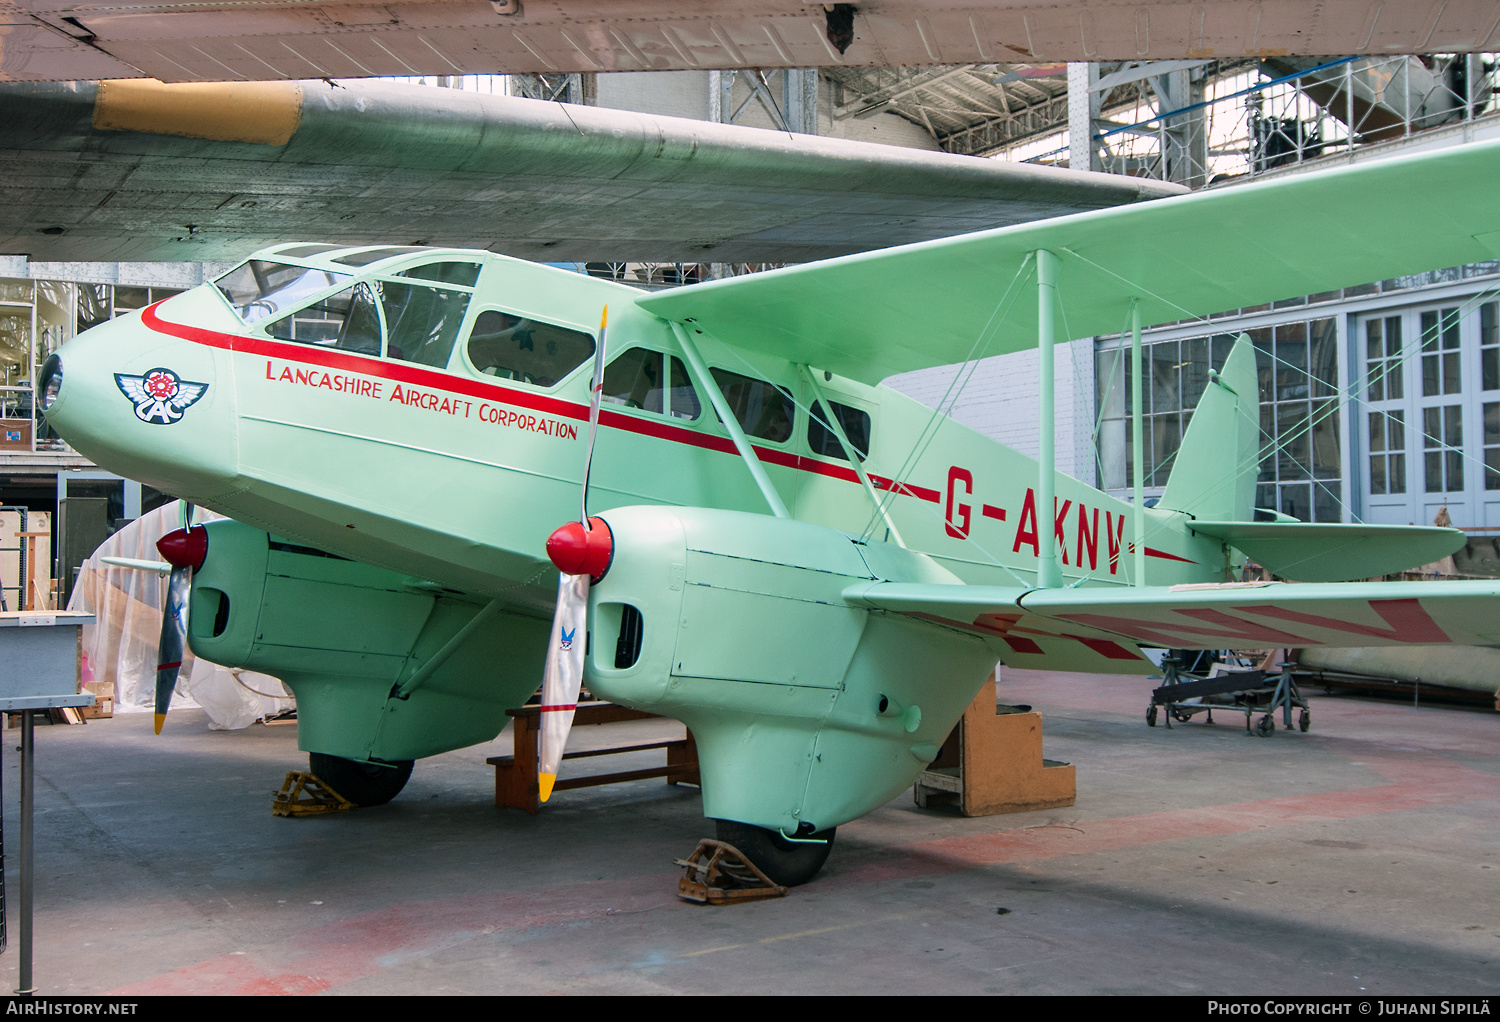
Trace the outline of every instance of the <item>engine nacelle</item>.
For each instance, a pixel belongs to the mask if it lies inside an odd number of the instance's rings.
[[[479,628],[417,688],[401,697],[394,692],[481,610],[482,603],[389,571],[301,546],[231,520],[208,522],[208,552],[202,568],[194,574],[187,635],[193,652],[221,665],[254,669],[280,678],[295,692],[299,709],[299,747],[355,760],[404,761],[492,740],[506,724],[505,709],[523,704],[540,679],[549,623],[541,617],[500,612]]]
[[[872,580],[961,584],[929,557],[883,543],[863,543],[835,530],[793,520],[715,509],[646,506],[615,509],[601,514],[613,532],[614,561],[590,595],[591,642],[585,675],[591,691],[607,699],[681,719],[695,733],[706,815],[793,833],[826,829],[862,815],[903,791],[931,760],[996,663],[996,654],[982,639],[942,626],[849,605],[841,595],[848,586]]]

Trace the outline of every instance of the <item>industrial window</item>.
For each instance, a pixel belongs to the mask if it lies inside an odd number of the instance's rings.
[[[1427,493],[1463,491],[1464,485],[1462,443],[1462,405],[1454,405],[1423,408],[1424,484]]]
[[[349,276],[316,269],[261,260],[251,260],[216,279],[215,285],[247,325],[274,318],[286,311],[297,307],[314,294],[348,280]]]
[[[266,325],[267,332],[275,338],[379,356],[381,350],[381,326],[370,283],[362,282]]]
[[[439,368],[446,367],[471,296],[465,292],[385,281],[379,284],[388,338],[387,352],[390,357]]]
[[[1367,401],[1397,400],[1403,398],[1401,322],[1400,315],[1382,318],[1371,318],[1365,322],[1367,368]]]
[[[1497,321],[1497,303],[1491,302],[1480,306],[1480,343],[1482,378],[1482,390],[1500,390],[1500,325]]]
[[[1482,405],[1485,472],[1484,489],[1489,490],[1500,490],[1500,402],[1489,402]]]
[[[638,347],[629,349],[612,360],[606,368],[603,381],[603,401],[684,419],[697,419],[701,410],[701,405],[683,364],[676,358],[654,350]]]
[[[871,416],[863,410],[829,400],[828,404],[850,445],[862,462],[869,456]],[[843,448],[834,432],[824,421],[821,406],[814,405],[809,419],[807,436],[809,446],[813,453],[847,461]]]
[[[593,355],[596,342],[591,335],[577,330],[535,321],[498,310],[485,310],[478,315],[471,330],[467,346],[469,360],[483,374],[549,388]]]
[[[1459,311],[1456,307],[1447,309],[1426,311],[1421,314],[1422,383],[1423,397],[1461,393]]]
[[[711,371],[714,380],[746,434],[775,443],[785,442],[792,435],[795,406],[790,395],[771,383],[716,368]]]
[[[1369,413],[1368,422],[1370,478],[1371,493],[1377,495],[1406,493],[1404,410]]]

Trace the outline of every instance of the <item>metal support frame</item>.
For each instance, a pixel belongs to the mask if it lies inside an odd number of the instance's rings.
[[[1039,559],[1036,584],[1042,588],[1056,588],[1062,585],[1061,563],[1056,539],[1055,444],[1054,402],[1055,396],[1054,360],[1057,256],[1048,250],[1039,249],[1035,252],[1037,264],[1039,384],[1038,484],[1036,488],[1038,527],[1040,534]]]
[[[891,539],[900,547],[907,547],[890,515],[888,509],[876,491],[858,455],[848,440],[844,430],[828,403],[811,366],[804,364],[802,368],[808,380],[817,404],[847,458],[857,474],[866,492],[884,521]]]
[[[760,69],[738,70],[713,70],[709,72],[709,120],[724,123],[740,123],[742,114],[756,100],[776,127],[789,133],[818,134],[818,70],[814,69],[786,69],[768,72]],[[735,104],[735,82],[743,79],[749,91]],[[773,80],[780,76],[779,89],[774,87]]]
[[[701,392],[707,395],[714,409],[775,516],[779,518],[791,518],[790,514],[779,494],[773,486],[752,446],[702,359],[686,328],[680,323],[674,321],[669,324],[681,348],[694,384]]]
[[[1132,337],[1131,360],[1132,372],[1131,395],[1131,425],[1132,433],[1134,522],[1133,564],[1134,584],[1140,586],[1146,585],[1145,547],[1144,464],[1143,422],[1142,417],[1142,358],[1141,319],[1138,299],[1131,299],[1131,325]]]
[[[33,971],[34,827],[34,710],[26,709],[21,712],[20,843],[19,878],[20,882],[19,915],[20,946],[16,995],[27,996],[34,994]]]

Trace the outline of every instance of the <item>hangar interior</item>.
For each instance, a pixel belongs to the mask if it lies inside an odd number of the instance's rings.
[[[286,821],[261,812],[266,777],[296,756],[294,728],[205,731],[203,710],[174,711],[193,730],[139,777],[121,778],[110,763],[148,757],[143,713],[49,732],[43,796],[42,988],[53,993],[866,993],[1256,993],[1264,975],[1313,994],[1493,993],[1496,776],[1490,712],[1435,708],[1417,678],[1396,703],[1330,699],[1319,707],[1319,732],[1251,742],[1250,725],[1146,730],[1140,714],[1157,681],[1002,668],[999,702],[1047,716],[1047,756],[1078,764],[1078,803],[995,819],[895,801],[845,826],[826,880],[778,901],[701,913],[673,899],[673,860],[703,827],[696,789],[681,787],[643,751],[693,739],[663,717],[580,729],[585,756],[631,741],[622,764],[654,780],[566,795],[536,817],[507,812],[496,829],[489,765],[515,755],[509,728],[492,743],[432,757],[400,798],[377,812]],[[1046,447],[1057,468],[1127,503],[1135,499],[1130,396],[1141,385],[1146,506],[1162,498],[1195,410],[1243,333],[1252,342],[1260,408],[1255,508],[1310,524],[1451,524],[1469,534],[1463,554],[1420,575],[1500,577],[1500,447],[1500,258],[1238,308],[1146,329],[1143,379],[1132,379],[1129,330],[1059,340],[1052,438],[1039,431],[1041,355],[1030,350],[893,375],[891,387],[1030,457]],[[417,89],[493,95],[615,110],[840,140],[1110,174],[1198,193],[1500,138],[1493,53],[947,64],[921,66],[530,73],[389,78]],[[173,497],[102,469],[71,449],[42,416],[47,360],[84,331],[216,278],[238,258],[79,261],[73,224],[0,259],[0,506],[51,517],[50,607],[65,607],[76,571],[97,544]],[[570,249],[547,261],[538,237],[517,240],[515,252],[580,275],[666,293],[806,262],[804,242],[777,247],[769,225],[744,257]],[[320,554],[273,541],[272,556]],[[20,581],[6,599],[27,604]]]

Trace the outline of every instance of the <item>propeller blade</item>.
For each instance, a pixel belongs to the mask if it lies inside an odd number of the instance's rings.
[[[120,557],[105,556],[99,559],[103,563],[135,570],[153,571],[165,578],[173,568],[169,562]]]
[[[590,472],[602,397],[607,321],[607,304],[602,310],[598,341],[596,347],[591,386],[591,399],[589,429],[583,476],[581,500],[581,521],[586,531],[590,529],[587,506]]]
[[[207,551],[207,530],[193,525],[195,507],[190,502],[181,501],[183,527],[162,537],[157,543],[158,550],[166,559],[171,569],[158,648],[158,661],[154,698],[154,728],[156,734],[160,734],[172,699],[185,651],[188,616],[188,604],[194,572],[203,564]],[[151,562],[139,562],[135,567]]]
[[[562,574],[560,578],[557,603],[546,662],[542,689],[540,762],[538,774],[540,800],[546,803],[552,791],[574,717],[582,680],[586,642],[586,620],[590,579],[589,574],[573,575]]]
[[[154,704],[154,726],[156,734],[160,734],[174,692],[184,653],[187,623],[187,608],[193,568],[187,565],[173,568],[169,579],[167,601],[163,616],[159,645]]]

